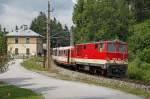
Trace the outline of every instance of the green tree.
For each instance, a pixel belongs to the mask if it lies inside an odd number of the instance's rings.
[[[7,49],[5,48],[7,48],[6,44],[6,40],[3,32],[1,30],[0,33],[0,73],[3,72],[4,72],[3,69],[7,61],[6,54],[7,56]]]
[[[67,26],[65,25],[64,29],[62,25],[62,24],[56,20],[56,19],[55,17],[52,21],[51,19],[51,43],[52,47],[61,46],[65,46],[69,44],[65,42],[67,42],[69,41],[65,38],[67,38],[69,34],[68,35],[69,30]],[[47,18],[45,13],[44,12],[40,12],[39,16],[34,19],[31,24],[30,29],[38,33],[40,33],[43,37],[44,35],[44,41],[46,44],[47,30]]]
[[[5,34],[4,31],[3,33],[1,29],[0,34],[0,55],[5,54],[7,53],[7,49],[6,42]]]
[[[118,39],[126,41],[128,34],[128,27],[133,23],[132,20],[132,14],[129,9],[128,2],[125,0],[78,0],[78,2],[75,6],[73,16],[73,21],[75,25],[75,34],[76,42],[83,42],[96,41],[108,39],[110,40],[113,39]]]
[[[134,12],[137,22],[141,22],[145,20],[145,19],[149,19],[150,17],[150,0],[128,0],[133,12]]]
[[[146,60],[145,58],[149,59],[150,58],[147,54],[148,57],[144,56],[145,54],[143,54],[149,52],[146,50],[149,49],[150,49],[150,38],[149,40],[150,36],[150,20],[146,20],[142,23],[141,23],[134,25],[132,29],[130,31],[134,34],[129,38],[128,42],[129,40],[129,49],[131,53],[130,54],[131,56],[135,56],[131,58],[133,59],[137,56],[135,55],[139,55],[138,57],[142,58],[143,60],[143,57],[145,61]],[[144,53],[143,52],[144,50]],[[141,54],[143,55],[140,55]]]
[[[150,38],[149,40],[150,36],[150,20],[145,20],[144,22],[134,25],[130,31],[134,34],[130,37],[129,38],[129,53],[130,51],[129,55],[129,59],[128,72],[128,76],[133,79],[136,79],[144,81],[148,83],[150,83],[150,59],[149,61],[150,57]]]
[[[44,12],[40,12],[40,13],[37,18],[34,19],[31,24],[30,29],[40,34],[45,37],[44,40],[44,42],[46,42],[46,38],[47,28],[46,30],[47,24],[47,18],[45,13]]]

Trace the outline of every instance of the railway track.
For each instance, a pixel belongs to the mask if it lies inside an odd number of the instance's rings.
[[[80,77],[84,76],[85,78],[86,79],[90,79],[88,80],[92,79],[97,80],[97,81],[105,83],[105,82],[108,83],[114,83],[120,85],[124,85],[135,88],[139,88],[144,90],[150,92],[150,85],[149,83],[141,82],[143,81],[133,80],[126,77],[124,78],[117,78],[115,77],[109,78],[102,75],[94,74],[92,74],[86,71],[80,70],[74,70],[76,69],[69,67],[71,66],[58,65],[59,67],[63,69],[64,72],[62,73],[69,75],[72,73],[74,77],[76,76]],[[65,73],[66,69],[69,73]]]

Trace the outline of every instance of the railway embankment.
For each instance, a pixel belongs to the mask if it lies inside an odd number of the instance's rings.
[[[33,70],[44,75],[45,75],[59,79],[67,80],[72,81],[82,82],[90,84],[94,84],[94,85],[107,87],[119,90],[130,93],[141,96],[143,96],[147,99],[150,99],[150,85],[148,84],[143,83],[139,82],[132,81],[127,79],[111,78],[101,77],[103,76],[92,75],[76,71],[74,71],[58,66],[56,66],[58,71],[56,73],[54,72],[52,73],[43,69],[40,70],[36,65],[38,64],[39,67],[39,64],[40,63],[36,63],[36,60],[32,59],[31,61],[30,59],[25,61],[24,60],[23,66],[28,69]],[[36,67],[38,68],[37,70]],[[55,65],[54,63],[53,65]],[[33,66],[34,68],[32,68]]]
[[[142,89],[148,92],[150,92],[150,84],[146,84],[141,82],[131,80],[122,78],[123,79],[117,78],[107,78],[102,76],[92,75],[84,73],[73,71],[69,70],[59,67],[57,67],[59,71],[59,75],[70,76],[71,79],[74,80],[78,79],[81,80],[94,81],[98,84],[107,84],[105,85],[110,84],[120,86],[127,86],[131,88],[137,88]]]

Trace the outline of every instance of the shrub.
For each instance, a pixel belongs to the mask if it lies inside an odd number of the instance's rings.
[[[150,63],[150,48],[145,48],[140,54],[139,56],[141,60],[141,61],[145,62]]]
[[[30,58],[24,61],[22,64],[25,68],[33,70],[40,70],[45,71],[45,68],[44,70],[43,65],[41,61],[42,61],[42,58],[38,57],[32,57],[34,58]]]
[[[141,80],[144,82],[149,83],[150,83],[150,64],[145,62],[143,62],[138,58],[135,59],[135,60],[129,63],[128,70],[128,77],[132,79]]]
[[[140,66],[141,63],[139,59],[135,59],[135,60],[130,63],[129,62],[128,69],[128,74],[129,78],[136,79],[141,79],[141,73],[143,73],[139,67],[137,66]]]

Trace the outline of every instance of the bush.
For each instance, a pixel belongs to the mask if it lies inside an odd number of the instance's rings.
[[[130,63],[129,62],[128,71],[128,77],[132,79],[141,80],[147,83],[150,83],[150,64],[145,62],[143,62],[138,58],[135,59],[135,60]]]
[[[150,63],[150,48],[145,48],[140,54],[139,56],[141,60],[141,61],[145,62]]]
[[[30,58],[24,61],[22,64],[25,68],[32,70],[40,70],[44,71],[47,70],[43,68],[42,59],[43,58],[37,57],[32,57],[34,58]]]
[[[142,81],[150,83],[150,38],[149,40],[150,36],[150,20],[146,20],[143,22],[135,25],[131,28],[130,32],[132,35],[130,36],[128,41],[129,41],[129,60],[130,62],[129,61],[128,74],[129,78],[135,79],[138,80],[142,80]]]
[[[135,55],[139,55],[144,49],[145,51],[144,53],[147,54],[150,50],[148,52],[148,50],[146,51],[146,49],[150,49],[150,38],[149,40],[150,36],[150,27],[149,29],[150,25],[150,20],[147,20],[142,23],[138,24],[134,26],[133,27],[130,31],[132,35],[130,36],[128,41],[130,54],[129,54],[130,56],[132,52],[132,56]],[[132,57],[133,60],[136,56],[134,58]],[[150,56],[149,54],[148,58]]]
[[[133,79],[141,79],[141,74],[142,72],[140,68],[139,70],[138,66],[141,64],[139,59],[135,59],[135,60],[130,63],[129,62],[128,69],[128,76]]]

